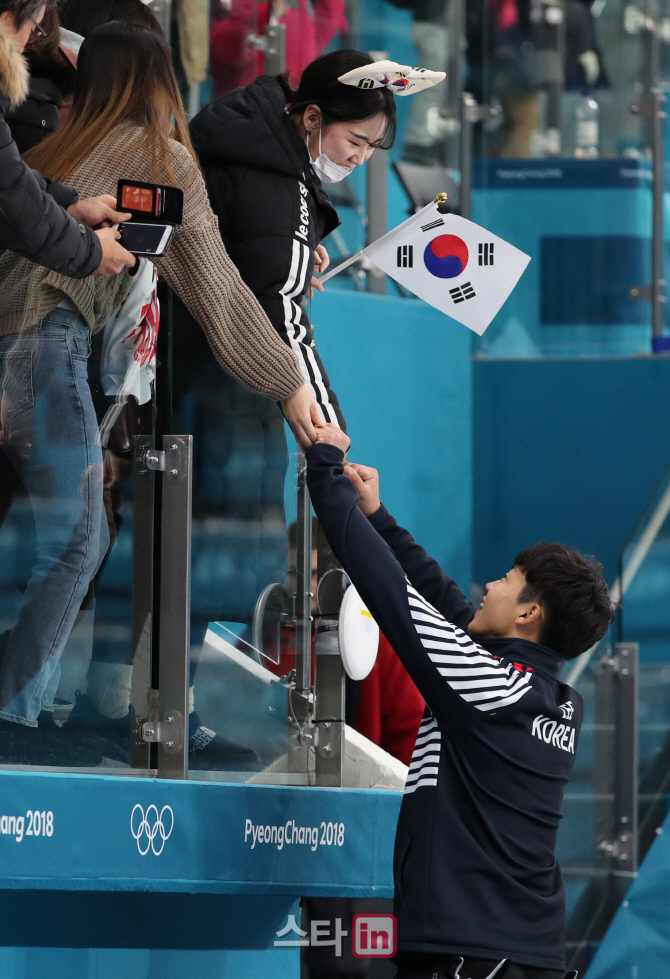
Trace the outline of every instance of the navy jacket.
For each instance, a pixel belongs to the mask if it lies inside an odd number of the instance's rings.
[[[554,851],[563,792],[573,764],[583,712],[581,696],[557,679],[559,655],[546,647],[520,639],[487,639],[477,643],[464,632],[476,611],[460,589],[390,516],[383,506],[368,520],[357,507],[358,495],[342,469],[343,454],[334,446],[318,444],[307,450],[308,484],[314,508],[335,554],[423,695],[427,705],[409,770],[396,836],[394,864],[398,951],[462,955],[491,959],[506,957],[519,964],[552,969],[564,969],[564,890]]]

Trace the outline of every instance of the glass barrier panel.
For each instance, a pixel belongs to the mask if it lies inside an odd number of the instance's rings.
[[[59,307],[36,326],[1,340],[2,429],[0,435],[0,645],[2,652],[0,724],[0,766],[104,771],[108,774],[146,774],[150,755],[131,738],[134,716],[148,705],[151,659],[152,491],[144,476],[137,479],[136,444],[153,444],[156,311],[153,303],[131,339],[125,336],[122,321],[94,334],[76,312]],[[134,354],[140,346],[147,355],[139,372]],[[121,348],[128,340],[130,353]]]
[[[189,768],[191,778],[304,784],[308,778],[307,753],[290,733],[299,733],[309,714],[310,693],[296,691],[296,514],[298,456],[295,443],[277,403],[247,390],[222,371],[199,328],[175,296],[170,385],[173,429],[194,436],[193,493]]]
[[[643,514],[621,557],[622,576],[625,592],[619,627],[622,640],[639,643],[639,856],[641,861],[655,837],[667,811],[667,797],[670,786],[670,620],[667,597],[670,583],[670,472],[666,472]]]

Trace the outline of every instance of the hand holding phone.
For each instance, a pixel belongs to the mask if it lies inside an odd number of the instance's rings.
[[[183,192],[178,188],[135,181],[119,180],[117,190],[117,200],[119,208],[131,214],[131,220],[118,228],[121,234],[120,242],[126,249],[134,254],[154,258],[160,257],[165,254],[175,231],[175,225],[181,224],[183,216]]]

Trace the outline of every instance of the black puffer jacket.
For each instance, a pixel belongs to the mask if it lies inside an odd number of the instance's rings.
[[[285,110],[286,100],[280,84],[271,76],[261,76],[244,89],[237,89],[211,102],[191,122],[191,135],[204,172],[211,204],[218,219],[223,242],[243,279],[256,296],[276,329],[297,355],[304,376],[326,418],[344,427],[344,419],[314,344],[312,327],[302,301],[309,291],[316,245],[340,223],[334,208],[312,168],[307,151]]]
[[[22,161],[6,120],[6,115],[11,106],[19,105],[26,97],[28,90],[28,75],[26,61],[12,46],[7,35],[0,25],[0,250],[10,249],[38,264],[74,278],[83,278],[93,273],[101,262],[102,254],[100,243],[95,233],[72,218],[64,209],[79,199],[76,191],[61,184],[46,181]]]
[[[26,56],[30,71],[30,85],[28,97],[23,103],[9,112],[6,118],[21,155],[35,146],[59,127],[63,100],[73,92],[76,79],[76,69],[62,56],[62,60],[36,52],[30,52]]]

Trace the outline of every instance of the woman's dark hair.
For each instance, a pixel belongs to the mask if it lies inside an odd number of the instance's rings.
[[[118,20],[161,33],[161,28],[156,18],[147,5],[140,0],[65,0],[60,9],[61,24],[67,29],[85,37],[98,27],[111,21]]]
[[[65,180],[109,134],[122,124],[131,123],[141,127],[147,154],[158,181],[174,177],[171,164],[170,136],[193,153],[186,119],[172,63],[171,52],[162,34],[133,24],[113,21],[98,28],[87,37],[80,49],[73,105],[68,119],[57,131],[25,155],[26,161],[52,180]]]
[[[320,109],[326,126],[335,122],[361,121],[382,113],[386,118],[386,129],[379,145],[381,149],[389,149],[394,143],[396,132],[396,108],[392,92],[385,88],[373,89],[361,89],[341,83],[337,79],[348,71],[373,63],[373,59],[367,54],[356,50],[346,49],[329,53],[314,60],[303,71],[298,89],[294,91],[285,76],[276,76],[284,91],[291,116],[302,115],[309,105],[317,105]]]
[[[7,12],[13,15],[17,29],[23,27],[27,20],[34,17],[45,7],[50,8],[53,4],[53,0],[0,0],[0,14]]]
[[[588,649],[603,637],[614,618],[614,611],[603,575],[603,566],[593,558],[582,555],[571,547],[559,543],[541,542],[526,549],[515,558],[515,566],[525,574],[526,584],[517,597],[518,602],[539,602],[544,613],[539,642],[558,652],[565,659],[572,659]]]
[[[55,5],[47,8],[40,25],[47,35],[37,34],[28,44],[25,50],[26,54],[34,53],[67,63],[67,59],[60,53],[60,22],[58,9]]]

